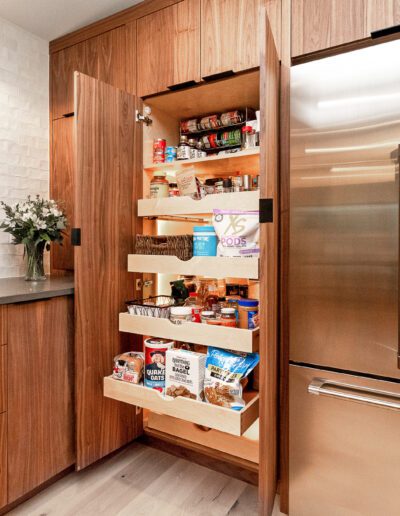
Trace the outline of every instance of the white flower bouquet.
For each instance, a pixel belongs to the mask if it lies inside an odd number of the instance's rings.
[[[23,244],[25,247],[25,255],[27,258],[27,268],[26,279],[35,281],[45,279],[44,271],[43,258],[44,249],[50,250],[50,242],[57,242],[62,246],[63,236],[63,231],[67,225],[67,220],[64,212],[59,208],[54,200],[46,200],[37,196],[33,200],[29,195],[26,202],[11,205],[1,202],[5,215],[5,217],[0,226],[4,231],[11,234],[13,238],[13,244]]]

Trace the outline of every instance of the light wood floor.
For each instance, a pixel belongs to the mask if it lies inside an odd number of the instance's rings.
[[[248,516],[257,515],[257,488],[246,483],[147,446],[135,443],[110,459],[81,472],[73,472],[12,511],[8,515],[51,516],[89,516],[93,515],[120,516],[195,516],[199,515],[216,516]],[[282,514],[276,509],[273,516]]]

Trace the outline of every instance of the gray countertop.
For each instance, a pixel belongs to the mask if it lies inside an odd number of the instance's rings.
[[[37,300],[66,295],[70,295],[74,293],[74,278],[72,274],[67,276],[48,276],[46,280],[37,282],[27,281],[22,277],[0,278],[0,305],[21,302],[33,301]]]

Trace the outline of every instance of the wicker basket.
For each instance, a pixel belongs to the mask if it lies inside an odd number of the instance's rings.
[[[149,255],[165,255],[176,256],[185,262],[193,257],[193,235],[156,236],[138,235],[136,237],[135,250],[136,254]]]

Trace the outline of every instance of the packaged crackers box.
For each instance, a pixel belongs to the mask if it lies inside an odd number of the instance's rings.
[[[204,379],[206,355],[182,349],[169,349],[166,353],[166,372],[165,379],[166,395],[173,397],[182,396],[201,401],[204,401]]]

